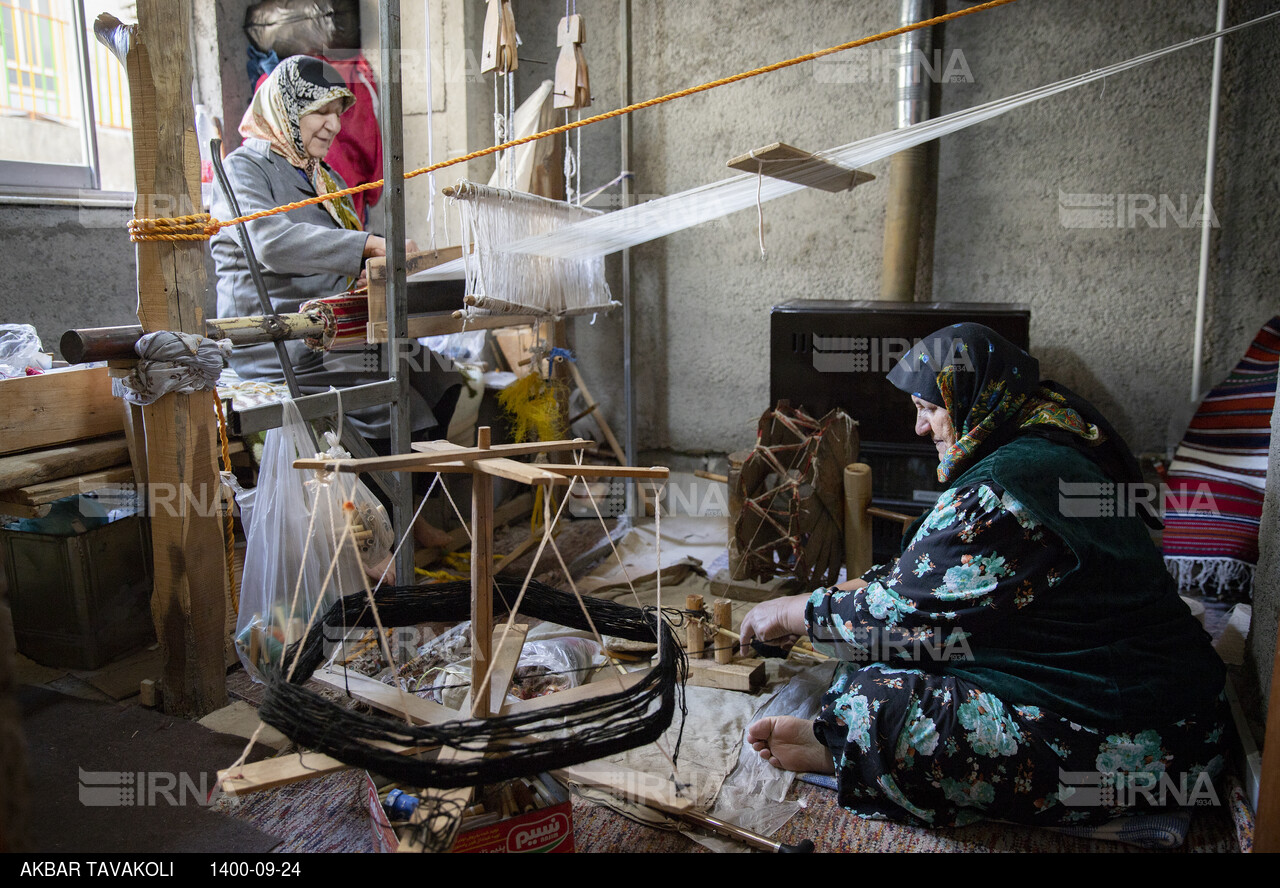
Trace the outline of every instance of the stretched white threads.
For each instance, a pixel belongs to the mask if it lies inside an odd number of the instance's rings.
[[[428,111],[426,118],[427,154],[428,166],[434,166],[434,145],[432,119],[434,115],[433,98],[433,83],[432,72],[433,62],[431,40],[431,0],[424,0],[426,64],[425,85],[427,97]],[[434,172],[427,174],[428,187],[427,222],[429,233],[430,250],[437,250],[435,223],[435,202],[438,197]],[[446,243],[448,242],[446,230]]]
[[[747,173],[613,212],[510,245],[508,250],[559,258],[586,258],[620,251],[746,209],[754,204],[756,190],[752,174]],[[1280,16],[1280,10],[1246,22],[1073,77],[904,128],[896,129],[816,154],[820,159],[852,169],[887,157],[894,153],[989,120],[1031,103],[1107,77]],[[798,191],[807,186],[771,178],[759,186],[761,203]],[[459,273],[462,264],[454,261],[413,276],[413,280],[449,279]]]
[[[604,274],[603,255],[581,259],[565,259],[510,252],[507,245],[599,214],[595,211],[523,193],[463,182],[452,190],[462,220],[464,265],[468,315],[483,313],[508,313],[559,316],[590,313],[614,306]]]

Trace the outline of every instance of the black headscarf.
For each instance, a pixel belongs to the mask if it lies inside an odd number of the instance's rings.
[[[976,323],[962,323],[941,329],[920,341],[888,374],[888,380],[899,389],[948,410],[958,440],[940,459],[938,480],[947,481],[1021,434],[1033,434],[1073,448],[1087,456],[1117,483],[1140,483],[1143,479],[1137,461],[1121,436],[1093,405],[1063,385],[1040,378],[1038,361],[991,329]],[[1154,515],[1142,515],[1151,526],[1160,526]]]

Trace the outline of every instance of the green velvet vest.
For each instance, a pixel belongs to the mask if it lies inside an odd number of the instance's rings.
[[[1118,486],[1081,452],[1036,436],[1021,436],[979,462],[954,481],[953,488],[994,481],[1065,542],[1077,558],[1078,566],[1053,587],[1040,589],[1031,603],[1007,616],[997,641],[972,645],[973,660],[948,662],[941,668],[1012,704],[1039,706],[1083,725],[1108,730],[1136,730],[1158,727],[1211,710],[1224,685],[1225,666],[1211,646],[1209,637],[1177,594],[1176,587],[1139,516],[1077,517],[1079,499],[1062,501],[1060,482],[1101,484],[1104,494]],[[1111,498],[1121,513],[1129,511],[1124,494]],[[919,522],[909,529],[903,545],[914,535]]]

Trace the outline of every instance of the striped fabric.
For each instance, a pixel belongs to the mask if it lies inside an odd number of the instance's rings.
[[[340,294],[333,296],[312,300],[301,305],[299,311],[304,312],[318,308],[325,317],[325,332],[323,341],[309,338],[305,341],[309,347],[316,351],[367,343],[368,303],[367,295]]]
[[[1164,522],[1163,550],[1166,564],[1182,590],[1217,597],[1236,590],[1251,594],[1253,572],[1258,556],[1258,532],[1261,517],[1280,354],[1280,315],[1265,324],[1231,374],[1204,398],[1177,449],[1168,473],[1168,487],[1164,495]]]

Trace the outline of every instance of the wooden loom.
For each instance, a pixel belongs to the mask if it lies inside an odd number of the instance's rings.
[[[372,471],[421,471],[470,474],[473,479],[472,512],[472,678],[470,691],[459,712],[337,666],[316,673],[313,678],[348,692],[357,700],[417,723],[443,723],[460,719],[519,714],[626,689],[637,680],[626,675],[519,703],[504,702],[528,627],[513,624],[507,632],[493,627],[493,477],[500,477],[531,485],[572,485],[576,480],[608,477],[659,480],[669,477],[669,469],[581,465],[568,463],[534,465],[510,457],[542,453],[580,453],[595,443],[582,439],[491,446],[490,428],[480,427],[475,448],[465,448],[445,442],[415,442],[413,453],[366,459],[298,459],[294,468],[353,473]],[[347,768],[346,764],[326,755],[310,753],[230,768],[219,773],[222,788],[230,794],[247,794]],[[588,764],[562,769],[559,774],[578,783],[595,786],[678,815],[688,814],[691,805],[644,776],[619,767]],[[453,831],[458,825],[432,819],[449,817],[428,804],[420,805],[409,825],[427,824],[429,832]],[[428,790],[441,809],[463,809],[473,789]],[[446,748],[439,753],[452,759],[483,754]],[[400,850],[425,850],[414,832]],[[406,747],[394,750],[408,755],[424,750]]]

